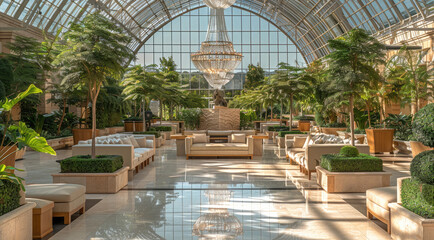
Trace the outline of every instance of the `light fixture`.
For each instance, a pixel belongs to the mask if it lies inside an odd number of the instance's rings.
[[[237,0],[203,0],[206,5],[210,8],[210,15],[208,29],[206,39],[201,45],[200,50],[197,52],[190,55],[194,65],[203,73],[209,85],[216,89],[220,89],[232,79],[234,75],[233,72],[240,63],[242,59],[242,54],[235,51],[233,45],[228,36],[225,21],[224,10],[234,4]]]

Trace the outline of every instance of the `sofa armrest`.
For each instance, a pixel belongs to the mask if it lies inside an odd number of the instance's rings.
[[[193,138],[192,137],[189,137],[185,138],[185,152],[186,154],[190,154],[191,152],[191,147],[193,142]]]
[[[253,143],[253,138],[254,137],[250,136],[246,138],[248,139],[247,140],[248,150],[249,154],[253,155],[253,151],[254,153],[253,148],[254,144]]]
[[[95,148],[97,156],[98,155],[118,155],[122,156],[123,160],[123,166],[125,167],[127,166],[131,168],[129,169],[134,169],[134,160],[135,156],[134,152],[134,148],[132,145],[124,144],[96,144],[96,148]],[[74,145],[72,148],[72,154],[73,156],[80,155],[90,155],[91,153],[91,144],[81,144],[79,145]]]
[[[285,141],[285,148],[287,152],[288,150],[288,149],[293,147],[294,141],[293,139],[289,139]]]

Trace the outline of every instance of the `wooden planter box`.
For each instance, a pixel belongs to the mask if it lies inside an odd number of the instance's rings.
[[[132,122],[128,121],[125,121],[124,123],[125,131],[128,132],[134,132],[134,122],[130,121]]]
[[[92,129],[73,129],[73,137],[74,145],[77,145],[79,141],[81,141],[88,140],[92,138]],[[96,129],[96,136],[99,136],[99,129]]]
[[[2,239],[25,240],[32,239],[32,210],[36,205],[36,203],[27,203],[12,211],[0,216],[0,238]]]
[[[370,153],[375,153],[388,152],[393,153],[393,145],[394,129],[365,129],[367,137],[368,144],[370,148]]]
[[[429,148],[431,147],[426,146],[420,142],[414,141],[410,141],[410,145],[413,158],[414,157],[418,155],[418,154],[424,151],[431,150],[433,150],[434,148]]]
[[[299,130],[303,132],[309,132],[310,130],[310,122],[299,122]]]
[[[319,166],[316,167],[317,177],[317,182],[326,192],[331,193],[361,192],[364,192],[369,189],[374,188],[390,186],[390,181],[391,173],[385,172],[331,172]]]
[[[347,128],[330,128],[322,127],[320,128],[322,133],[327,134],[332,134],[338,136],[338,133],[336,132],[341,131],[346,131]]]
[[[432,240],[434,236],[434,219],[426,219],[410,211],[397,203],[391,203],[388,205],[390,209],[390,213],[391,235],[392,239],[399,240],[409,239],[414,240]]]
[[[112,173],[62,173],[52,174],[53,179],[53,183],[63,183],[78,184],[82,185],[86,187],[86,193],[117,193],[121,189],[127,185],[128,181],[128,173],[129,167],[124,167]]]
[[[408,154],[410,154],[412,152],[410,144],[410,141],[394,140],[393,141],[393,145],[394,149],[398,150],[399,153]]]

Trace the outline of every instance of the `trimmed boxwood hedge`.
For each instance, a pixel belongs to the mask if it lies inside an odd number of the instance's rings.
[[[148,131],[146,132],[133,132],[133,134],[138,134],[151,135],[155,135],[156,138],[159,138],[161,135],[161,133],[157,131]]]
[[[411,163],[410,168],[411,176],[427,184],[434,184],[434,150],[429,150],[418,154],[419,155],[415,156]]]
[[[20,186],[17,184],[7,180],[0,180],[0,181],[4,184],[0,185],[0,215],[2,215],[7,213],[19,207],[20,205]]]
[[[339,154],[326,154],[321,156],[320,166],[325,169],[331,172],[381,172],[383,169],[383,164],[381,159],[367,154],[360,154],[356,157],[345,157]]]
[[[434,218],[434,185],[424,183],[414,178],[410,178],[402,180],[401,193],[401,199],[403,207],[425,218]]]
[[[434,147],[434,103],[430,103],[418,111],[414,116],[412,126],[413,137],[418,141],[425,145],[430,147]]]
[[[61,173],[111,173],[116,171],[121,168],[122,168],[123,164],[123,160],[121,156],[117,155],[97,155],[96,159],[92,159],[90,155],[80,155],[74,156],[60,161],[61,169]]]
[[[268,127],[268,131],[289,131],[289,127],[285,126],[281,126],[278,125],[274,126],[270,126]]]
[[[357,148],[353,146],[345,146],[340,149],[340,155],[341,155],[345,157],[355,157],[359,156],[359,152]]]
[[[151,126],[150,131],[172,131],[172,127],[170,126],[154,126],[156,127],[152,127]]]
[[[285,135],[290,134],[307,134],[306,132],[302,132],[298,130],[294,130],[292,131],[281,131],[278,133],[278,137],[285,137]]]

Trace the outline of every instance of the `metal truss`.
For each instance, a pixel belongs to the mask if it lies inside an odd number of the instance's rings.
[[[362,28],[380,38],[400,29],[409,28],[414,21],[432,21],[434,14],[434,0],[238,0],[234,7],[254,13],[272,23],[292,40],[308,63],[322,57],[330,52],[326,41],[337,37],[354,28]],[[22,21],[24,26],[32,26],[40,28],[49,33],[54,33],[60,28],[67,29],[68,23],[80,20],[87,14],[98,10],[118,23],[133,39],[130,47],[137,52],[152,35],[173,19],[185,13],[205,6],[201,0],[50,0],[0,0],[0,12]]]

